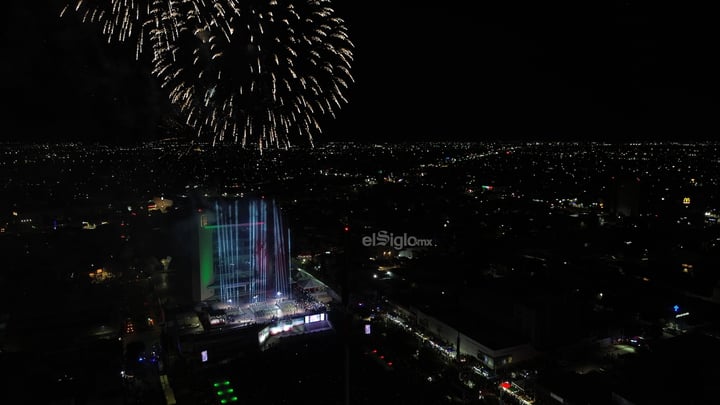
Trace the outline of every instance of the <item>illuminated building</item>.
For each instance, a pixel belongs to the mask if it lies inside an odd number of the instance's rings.
[[[211,210],[201,212],[199,216],[199,279],[194,292],[194,301],[218,301],[234,306],[289,298],[290,292],[289,252],[290,248],[289,231],[284,227],[279,207],[275,203],[262,200],[236,200],[234,201],[216,201]]]
[[[437,314],[431,314],[411,305],[406,307],[394,302],[388,302],[394,312],[402,314],[402,318],[408,319],[419,325],[431,336],[447,343],[448,347],[440,348],[448,356],[454,358],[458,355],[475,358],[481,362],[483,366],[491,370],[503,369],[535,358],[540,353],[531,345],[529,340],[515,332],[499,324],[485,320],[478,322],[478,318],[461,309],[451,311],[437,310]],[[417,336],[424,340],[428,337]]]

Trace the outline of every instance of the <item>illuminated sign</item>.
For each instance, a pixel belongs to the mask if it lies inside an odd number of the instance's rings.
[[[325,319],[325,313],[320,313],[322,314],[317,314],[305,316],[305,323],[312,323],[322,321],[326,320]]]
[[[691,314],[689,312],[686,312],[678,314],[674,317],[679,318],[685,317]]]
[[[684,197],[683,199],[683,203],[684,205],[688,205],[692,202],[691,201],[690,197]]]
[[[208,361],[208,354],[207,350],[203,350],[201,353],[201,359],[203,363]]]
[[[369,324],[365,324],[364,326],[364,330],[366,335],[370,335],[371,333],[371,325]]]

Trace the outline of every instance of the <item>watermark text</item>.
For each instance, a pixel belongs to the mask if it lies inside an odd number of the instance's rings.
[[[432,239],[428,239],[418,238],[414,236],[411,236],[405,233],[399,235],[383,230],[382,230],[370,235],[363,236],[362,241],[363,246],[367,247],[374,246],[388,246],[397,250],[401,250],[410,247],[427,247],[434,246]]]

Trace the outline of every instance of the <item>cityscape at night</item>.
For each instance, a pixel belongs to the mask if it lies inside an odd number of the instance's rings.
[[[9,387],[45,386],[38,395],[60,404],[69,397],[85,403],[114,400],[136,403],[163,403],[169,391],[176,403],[217,403],[212,383],[229,380],[239,400],[296,403],[298,396],[312,395],[317,403],[377,403],[557,403],[646,403],[660,397],[676,403],[712,403],[718,345],[720,237],[718,143],[438,142],[383,144],[333,143],[312,148],[262,152],[198,144],[190,151],[185,144],[168,141],[127,148],[78,143],[2,145],[3,188],[0,226],[3,254],[3,363],[10,369]],[[706,388],[688,392],[686,386],[698,383]]]
[[[711,56],[717,34],[710,11],[626,1],[599,6],[570,4],[484,4],[470,10],[458,4],[344,2],[336,0],[207,0],[101,1],[63,0],[50,5],[26,2],[7,4],[2,32],[0,168],[0,404],[316,405],[710,405],[720,399],[720,169],[718,60]]]

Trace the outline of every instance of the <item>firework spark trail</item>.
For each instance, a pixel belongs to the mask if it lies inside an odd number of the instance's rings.
[[[154,49],[165,44],[165,46],[177,39],[179,34],[190,26],[201,25],[212,27],[229,38],[230,32],[229,20],[224,19],[226,15],[233,15],[236,10],[235,0],[76,0],[74,7],[66,4],[59,16],[64,16],[71,8],[81,16],[83,22],[100,24],[108,42],[116,42],[136,41],[136,59],[145,51],[146,42],[149,42],[148,49]]]
[[[171,102],[178,107],[184,116],[186,124],[196,131],[198,139],[210,139],[214,143],[240,143],[243,147],[252,146],[262,150],[269,147],[288,148],[294,135],[313,144],[313,136],[322,132],[318,120],[323,114],[335,118],[336,113],[347,101],[343,94],[353,81],[351,71],[353,46],[343,20],[337,16],[327,0],[77,0],[74,8],[87,22],[100,22],[109,41],[137,40],[136,58],[150,49],[152,57],[153,73],[167,91]]]
[[[154,29],[163,29],[171,33],[174,25],[182,23],[179,21],[158,21],[159,16],[169,16],[174,8],[174,3],[188,0],[150,0],[146,1],[134,0],[78,0],[74,6],[67,5],[61,10],[60,17],[64,16],[71,8],[80,15],[83,22],[90,23],[99,23],[102,27],[102,32],[107,38],[108,42],[124,42],[134,39],[136,43],[136,59],[138,59],[143,50],[148,31],[154,24]]]
[[[254,145],[261,150],[270,147],[289,148],[294,134],[312,144],[314,134],[322,133],[318,120],[321,115],[334,116],[347,101],[343,93],[353,81],[351,70],[353,45],[348,36],[342,19],[336,17],[327,0],[286,1],[255,1],[243,3],[244,8],[232,9],[236,14],[228,19],[229,13],[223,14],[229,27],[217,36],[212,25],[199,25],[168,47],[157,47],[154,53],[154,74],[161,79],[161,85],[168,89],[172,102],[185,113],[186,123],[197,131],[198,137],[211,136],[213,143],[233,142],[246,146]]]

